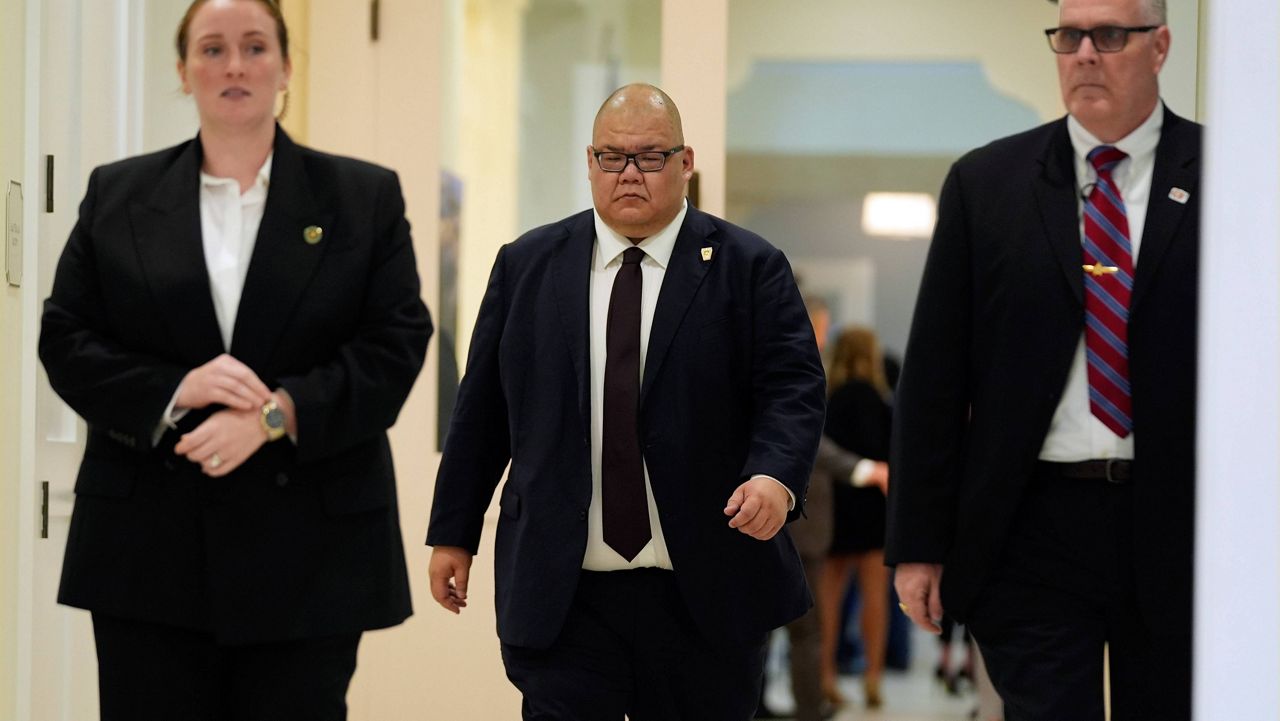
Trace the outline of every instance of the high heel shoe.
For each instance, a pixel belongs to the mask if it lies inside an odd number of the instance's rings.
[[[868,709],[879,709],[883,704],[883,700],[881,695],[880,684],[878,680],[864,680],[864,686],[866,701],[866,705]]]
[[[825,700],[834,707],[838,708],[844,706],[848,701],[839,690],[837,686],[834,682],[824,682],[822,685],[822,693]]]

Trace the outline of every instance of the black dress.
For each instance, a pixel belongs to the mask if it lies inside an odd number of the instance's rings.
[[[891,418],[890,406],[876,389],[866,381],[852,380],[839,387],[829,399],[825,431],[827,436],[845,449],[871,460],[883,461],[888,459]],[[874,486],[858,488],[852,486],[847,478],[834,479],[834,533],[830,553],[836,555],[884,548],[886,508],[885,496],[879,488]]]

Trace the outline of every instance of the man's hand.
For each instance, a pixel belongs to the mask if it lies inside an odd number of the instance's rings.
[[[469,572],[474,556],[464,548],[448,546],[434,546],[429,565],[430,588],[433,597],[443,608],[457,614],[467,605],[466,601]]]
[[[212,360],[188,372],[180,384],[174,409],[199,409],[215,404],[242,410],[258,409],[271,398],[270,390],[247,365],[230,355],[223,353]]]
[[[732,517],[728,525],[758,540],[769,540],[781,529],[785,522],[790,502],[790,497],[785,487],[771,478],[763,477],[755,477],[740,485],[730,497],[724,511],[725,515]]]
[[[267,439],[259,418],[259,410],[255,408],[250,410],[224,409],[213,414],[189,433],[183,434],[174,448],[174,452],[201,466],[204,473],[211,477],[222,477],[239,467],[263,445]]]
[[[904,613],[919,627],[933,634],[941,634],[940,622],[944,613],[939,592],[943,568],[942,564],[914,563],[901,563],[896,566],[894,578],[895,585]]]
[[[868,485],[878,487],[887,497],[889,478],[889,468],[887,463],[882,461],[876,461],[867,479]]]

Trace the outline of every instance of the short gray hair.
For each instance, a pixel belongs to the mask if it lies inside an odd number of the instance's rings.
[[[1143,0],[1144,10],[1144,15],[1149,19],[1146,21],[1161,25],[1167,24],[1167,17],[1166,0]],[[1049,0],[1055,4],[1061,5],[1060,0]]]
[[[1166,0],[1145,0],[1147,15],[1151,22],[1156,24],[1163,25],[1167,23],[1167,17]]]

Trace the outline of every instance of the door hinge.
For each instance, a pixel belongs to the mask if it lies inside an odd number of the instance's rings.
[[[41,510],[40,539],[47,539],[49,530],[49,481],[41,481]]]
[[[54,179],[55,155],[46,155],[45,212],[50,213],[54,213]]]

